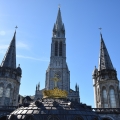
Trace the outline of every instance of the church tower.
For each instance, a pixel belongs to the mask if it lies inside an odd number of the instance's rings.
[[[16,30],[13,37],[13,40],[12,38],[11,42],[5,55],[0,67],[0,106],[17,106],[18,104],[18,98],[19,92],[20,82],[22,71],[20,67],[20,64],[16,69]]]
[[[46,83],[45,88],[48,89],[53,89],[54,87],[54,81],[52,79],[55,75],[59,76],[60,80],[57,85],[60,89],[64,90],[69,91],[70,87],[70,72],[67,65],[66,60],[66,45],[65,30],[64,25],[62,21],[61,12],[59,7],[56,23],[54,25],[53,29],[53,33],[51,46],[51,50],[50,63],[46,72]]]
[[[53,89],[55,86],[53,79],[55,76],[59,77],[59,81],[57,82],[57,86],[59,89],[66,90],[68,93],[68,98],[74,101],[76,101],[80,102],[79,93],[79,87],[76,83],[75,88],[75,90],[70,89],[70,72],[67,65],[66,58],[66,42],[65,33],[65,29],[64,25],[62,21],[61,12],[60,7],[58,10],[57,20],[56,18],[56,23],[54,24],[53,31],[51,46],[51,48],[50,63],[46,71],[45,86],[45,88],[40,90],[40,84],[36,85],[35,96],[34,100],[36,100],[43,97],[42,93],[46,88],[46,90]]]
[[[94,92],[95,102],[96,108],[118,108],[120,106],[119,103],[119,81],[117,77],[117,72],[114,68],[109,55],[103,39],[102,34],[100,34],[100,39],[101,43],[100,48],[99,63],[98,68],[97,70],[96,66],[93,72],[93,80]]]

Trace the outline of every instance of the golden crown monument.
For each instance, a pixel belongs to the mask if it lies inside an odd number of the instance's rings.
[[[54,79],[53,77],[54,85],[54,89],[50,90],[44,90],[43,93],[43,98],[67,98],[68,93],[67,92],[67,91],[59,89],[57,86],[57,82],[60,80],[58,76],[59,75],[55,75]]]

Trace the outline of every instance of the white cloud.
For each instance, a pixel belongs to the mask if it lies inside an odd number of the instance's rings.
[[[21,42],[18,42],[16,46],[16,50],[18,48],[23,49],[27,49],[28,50],[29,49],[28,45],[25,44]],[[2,51],[3,49],[3,51],[8,49],[9,45],[5,44],[0,44],[0,51]]]
[[[5,31],[0,31],[0,35],[3,36],[6,34]]]
[[[6,45],[2,44],[4,45],[0,45],[0,50],[3,50],[8,48],[8,45]]]
[[[28,59],[41,61],[48,62],[50,60],[43,58],[36,58],[28,56],[18,55],[17,56],[17,57],[22,58]]]
[[[22,42],[17,42],[16,47],[17,48],[29,49],[28,45]]]

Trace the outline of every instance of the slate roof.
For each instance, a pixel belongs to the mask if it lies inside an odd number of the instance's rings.
[[[102,34],[100,34],[101,43],[100,47],[100,51],[99,62],[98,71],[105,69],[109,69],[114,70],[114,67],[113,66],[108,52],[103,39]]]
[[[7,51],[1,64],[1,67],[7,67],[11,68],[16,69],[16,30],[13,37],[13,39],[12,39]]]

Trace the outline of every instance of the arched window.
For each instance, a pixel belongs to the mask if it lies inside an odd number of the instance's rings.
[[[59,56],[62,56],[62,40],[59,44]]]
[[[5,98],[6,97],[8,97],[9,99],[10,95],[10,90],[9,86],[6,90]]]
[[[11,89],[11,85],[9,84],[6,88],[5,98],[4,103],[5,107],[6,106],[10,105],[10,97]]]
[[[114,89],[113,87],[110,87],[109,93],[110,97],[110,107],[112,108],[116,108],[116,102]]]
[[[102,89],[102,91],[103,103],[103,107],[106,108],[108,108],[108,105],[107,94],[105,87]]]
[[[55,56],[58,56],[58,41],[56,41],[55,44]]]
[[[0,87],[0,97],[4,96],[3,95],[3,84],[1,82]]]

